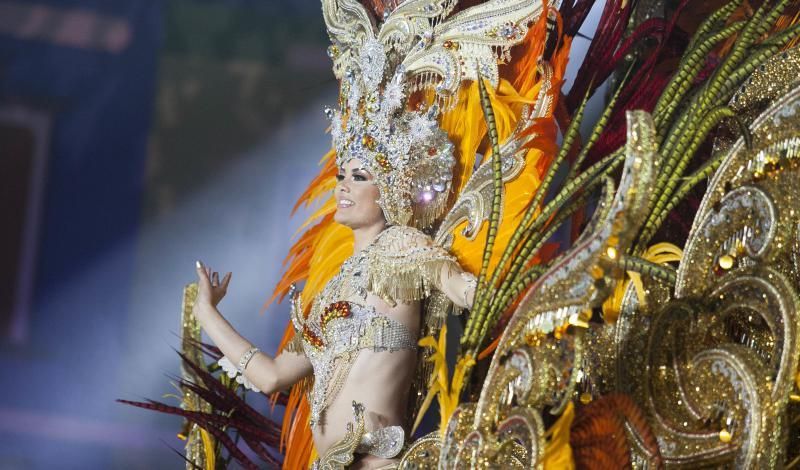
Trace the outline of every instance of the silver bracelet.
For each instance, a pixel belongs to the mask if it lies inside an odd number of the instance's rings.
[[[247,366],[256,353],[260,351],[258,347],[252,347],[242,355],[237,366],[237,370],[240,374],[244,374],[244,371]]]

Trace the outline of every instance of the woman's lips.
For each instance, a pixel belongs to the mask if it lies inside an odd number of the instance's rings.
[[[353,206],[354,202],[350,200],[346,199],[342,199],[338,201],[337,207],[340,208],[348,208]]]

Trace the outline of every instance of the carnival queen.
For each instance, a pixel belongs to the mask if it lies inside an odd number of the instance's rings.
[[[254,388],[266,393],[282,390],[309,376],[314,376],[310,393],[311,422],[315,445],[322,462],[335,458],[340,461],[357,459],[355,468],[379,468],[390,464],[403,448],[410,386],[414,375],[421,322],[421,301],[435,289],[443,293],[458,307],[470,307],[474,293],[474,278],[464,272],[447,252],[436,246],[421,231],[405,225],[391,225],[379,203],[383,198],[372,171],[360,159],[343,157],[335,191],[337,205],[335,220],[353,230],[355,254],[347,260],[313,303],[310,314],[305,316],[295,302],[291,317],[296,329],[296,340],[274,358],[258,350],[226,321],[216,307],[226,293],[231,277],[229,272],[220,281],[219,274],[198,262],[197,270],[199,285],[194,314],[212,340]],[[360,436],[348,436],[347,424],[355,421],[358,432],[359,420],[364,420]]]
[[[525,37],[530,24],[542,11],[542,4],[520,0],[503,0],[472,6],[449,18],[456,2],[428,2],[424,8],[417,2],[388,2],[377,21],[358,1],[322,0],[323,14],[332,43],[329,52],[340,87],[337,109],[327,109],[338,171],[334,194],[336,204],[335,221],[353,230],[354,252],[308,306],[301,305],[300,296],[292,295],[291,319],[296,335],[276,357],[265,354],[234,330],[217,309],[231,279],[230,272],[223,277],[198,261],[199,288],[193,314],[224,355],[222,366],[250,387],[270,394],[302,381],[306,386],[314,445],[319,456],[314,468],[393,468],[400,457],[428,377],[420,373],[423,356],[417,345],[422,332],[436,331],[451,308],[471,308],[476,290],[476,276],[463,270],[454,256],[426,235],[441,221],[453,203],[452,185],[456,162],[455,147],[439,124],[444,111],[458,103],[460,84],[485,78],[496,87],[499,80],[497,59]]]

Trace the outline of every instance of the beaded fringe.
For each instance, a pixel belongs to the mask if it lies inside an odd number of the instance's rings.
[[[370,260],[369,278],[367,284],[367,289],[393,305],[398,301],[404,302],[421,300],[430,297],[432,291],[439,286],[438,279],[445,265],[454,262],[449,258],[438,258],[429,260],[419,261],[411,257],[404,261],[395,261],[388,259],[375,257]]]

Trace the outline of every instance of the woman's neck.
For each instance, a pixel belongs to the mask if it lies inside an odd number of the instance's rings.
[[[357,253],[367,247],[387,226],[384,222],[366,227],[361,227],[353,230],[354,236],[354,252]]]

